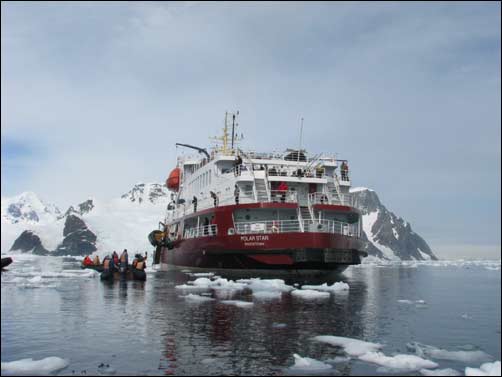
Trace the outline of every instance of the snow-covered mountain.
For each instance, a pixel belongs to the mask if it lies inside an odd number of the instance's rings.
[[[126,199],[132,202],[139,204],[148,201],[153,204],[162,203],[166,200],[165,199],[170,197],[170,193],[165,185],[156,183],[145,184],[143,183],[138,183],[129,191],[121,196],[122,199]]]
[[[351,189],[350,192],[354,195],[356,206],[361,210],[363,217],[363,227],[366,238],[369,241],[366,250],[369,255],[392,260],[424,260],[437,259],[425,241],[416,233],[411,228],[410,224],[387,209],[380,201],[375,191],[367,188],[360,187]]]
[[[151,249],[146,236],[157,227],[158,223],[164,216],[166,207],[170,200],[170,194],[166,187],[157,183],[144,184],[139,182],[130,190],[119,198],[108,201],[102,201],[91,198],[79,204],[71,206],[62,215],[60,211],[53,217],[52,222],[42,224],[33,222],[13,223],[2,217],[2,253],[10,250],[31,251],[38,254],[63,255],[81,255],[88,254],[94,251],[103,256],[115,250],[120,251],[126,248],[131,252],[143,252]],[[2,210],[5,202],[10,204],[11,198],[2,198]]]
[[[2,252],[8,252],[11,248],[23,251],[32,251],[38,254],[65,255],[81,255],[90,253],[96,250],[100,256],[127,248],[130,253],[143,252],[151,249],[146,236],[158,226],[158,222],[163,219],[166,207],[170,200],[170,193],[164,185],[156,183],[139,183],[119,198],[104,202],[92,198],[71,207],[63,214],[55,207],[44,204],[32,193],[22,194],[15,198],[26,198],[18,201],[13,198],[2,198]],[[381,258],[411,260],[436,259],[426,242],[411,230],[411,225],[395,215],[383,206],[374,191],[369,189],[357,188],[352,191],[363,214],[363,226],[368,243],[366,251],[371,255]],[[38,222],[18,216],[18,221],[13,221],[12,215],[4,217],[4,208],[8,209],[11,204],[23,209],[28,215],[31,208],[38,218]],[[25,199],[32,197],[30,202]]]
[[[9,198],[3,197],[1,199],[1,211],[2,221],[8,222],[13,224],[18,223],[22,223],[33,224],[37,223],[42,224],[46,224],[55,221],[61,212],[55,205],[44,203],[34,192],[25,192],[17,196]]]

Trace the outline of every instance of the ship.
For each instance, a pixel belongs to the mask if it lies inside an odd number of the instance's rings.
[[[226,113],[222,137],[214,138],[215,146],[210,150],[188,144],[177,143],[176,146],[196,150],[195,154],[178,156],[176,166],[167,177],[166,186],[171,192],[171,200],[166,209],[165,217],[147,237],[155,248],[154,263],[160,265],[160,269],[193,269],[203,271],[265,273],[323,274],[342,271],[351,265],[360,264],[363,257],[367,255],[364,251],[365,242],[362,238],[362,215],[355,205],[349,191],[351,184],[348,161],[332,155],[319,154],[311,155],[302,147],[286,149],[282,152],[259,152],[239,148],[242,138],[236,135],[238,112],[233,114]]]

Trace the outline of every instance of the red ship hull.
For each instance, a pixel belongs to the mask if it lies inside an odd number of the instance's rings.
[[[340,271],[353,264],[359,264],[363,253],[359,251],[362,247],[362,241],[353,237],[324,233],[298,233],[236,235],[222,236],[210,236],[193,239],[186,239],[175,242],[173,249],[161,248],[161,264],[163,268],[171,266],[217,270],[236,270],[311,271]]]
[[[206,269],[213,271],[262,271],[327,272],[342,271],[350,265],[361,263],[361,258],[367,254],[363,251],[364,241],[356,237],[334,233],[316,232],[257,233],[247,234],[235,234],[229,235],[229,230],[234,228],[232,213],[236,208],[296,208],[296,204],[284,203],[258,203],[252,204],[222,206],[203,210],[189,217],[214,215],[218,230],[217,234],[193,238],[179,239],[173,242],[173,248],[169,250],[166,246],[159,247],[161,268],[167,269],[172,267]],[[341,212],[352,212],[359,214],[357,209],[346,206],[329,206]]]

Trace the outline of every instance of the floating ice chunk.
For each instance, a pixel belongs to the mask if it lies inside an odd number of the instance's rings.
[[[275,328],[285,328],[288,326],[284,323],[274,323],[276,322],[272,323],[272,327]]]
[[[282,295],[282,293],[277,291],[259,291],[257,292],[253,292],[253,297],[257,299],[266,300],[277,299],[281,299]]]
[[[198,278],[194,281],[191,283],[195,286],[202,287],[208,287],[211,285],[211,281],[209,278],[203,277],[199,277],[201,278]]]
[[[254,292],[263,291],[271,291],[288,292],[294,289],[293,287],[286,284],[284,280],[280,279],[267,279],[253,278],[251,279],[241,279],[236,281],[239,283],[243,283],[248,285],[246,286]]]
[[[299,370],[304,371],[315,371],[331,369],[333,367],[330,365],[322,362],[311,358],[306,357],[302,357],[297,354],[294,354],[295,364],[289,369],[299,371]]]
[[[499,361],[495,361],[495,362],[482,364],[478,370],[478,368],[474,368],[466,367],[465,370],[465,375],[468,376],[500,376],[501,374],[501,362]]]
[[[28,280],[28,282],[33,284],[37,283],[41,283],[43,280],[44,279],[40,276],[36,276]]]
[[[336,282],[330,286],[326,283],[325,283],[321,285],[303,285],[300,289],[309,290],[307,289],[314,290],[324,291],[331,292],[337,292],[348,291],[350,286],[346,283],[342,282]]]
[[[207,272],[209,273],[189,273],[189,275],[197,277],[212,277],[216,274],[212,272]]]
[[[217,278],[217,279],[213,281],[210,283],[210,287],[214,289],[221,289],[238,290],[242,290],[246,288],[247,286],[246,284],[233,281],[234,280],[228,280],[224,278]]]
[[[317,336],[312,339],[316,341],[330,344],[330,345],[343,347],[346,353],[351,356],[359,356],[364,354],[368,352],[376,351],[382,347],[381,344],[362,341],[357,339],[335,336],[326,336]]]
[[[7,362],[1,362],[1,369],[2,373],[13,374],[36,375],[45,375],[65,368],[69,365],[68,361],[58,357],[49,357],[39,360],[34,360],[30,358],[15,361]]]
[[[400,299],[402,300],[397,300],[398,303],[409,304],[413,304],[413,301],[405,299]]]
[[[202,296],[194,294],[189,294],[185,296],[179,296],[185,299],[186,301],[196,303],[200,303],[205,302],[214,301],[214,299],[210,297]]]
[[[297,297],[305,299],[325,299],[330,297],[330,296],[329,292],[321,292],[313,290],[307,290],[300,289],[302,290],[295,290],[290,293],[295,297]]]
[[[432,370],[424,369],[420,369],[420,373],[425,376],[461,376],[461,373],[456,370],[449,368],[445,368],[447,369],[436,369]]]
[[[364,354],[359,356],[360,360],[373,363],[389,368],[397,370],[401,372],[409,372],[421,369],[436,368],[438,364],[429,360],[424,359],[415,355],[400,354],[393,356],[387,356],[380,352],[368,352]]]
[[[462,318],[467,320],[474,319],[466,313],[465,313],[461,315],[461,319]]]
[[[450,351],[432,346],[423,344],[416,342],[411,342],[407,344],[407,348],[411,351],[415,352],[415,354],[421,357],[427,357],[437,359],[460,361],[467,363],[476,362],[491,361],[493,358],[488,354],[484,352],[479,350],[467,351],[463,350],[459,351]]]
[[[202,290],[209,289],[209,287],[203,286],[196,286],[192,285],[182,284],[183,285],[179,285],[175,286],[175,289],[193,290]]]
[[[500,267],[494,267],[488,266],[484,268],[487,270],[498,271],[500,271]]]
[[[405,299],[401,299],[396,301],[399,303],[404,304],[413,304],[415,303],[417,307],[422,307],[427,305],[426,301],[424,300],[414,300],[416,301]]]
[[[255,305],[251,302],[236,300],[224,300],[220,302],[227,305],[233,305],[239,307],[247,308],[252,306]]]

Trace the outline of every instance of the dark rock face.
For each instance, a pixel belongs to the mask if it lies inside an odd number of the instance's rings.
[[[371,228],[371,234],[366,234],[368,240],[372,241],[366,250],[369,255],[373,255],[381,258],[383,255],[382,251],[378,248],[378,244],[390,248],[393,252],[395,256],[403,260],[424,260],[423,254],[429,255],[430,259],[438,260],[427,244],[419,235],[412,231],[410,224],[387,209],[380,201],[376,193],[372,190],[362,190],[351,193],[355,198],[356,205],[361,211],[363,216],[378,211],[378,215]]]
[[[63,216],[59,217],[59,219],[66,217],[73,214],[73,215],[77,215],[81,216],[90,212],[91,212],[94,207],[94,204],[92,199],[88,199],[88,200],[79,204],[77,209],[76,209],[72,206],[70,206]]]
[[[67,255],[82,256],[90,254],[97,250],[95,245],[97,238],[95,234],[91,231],[88,228],[84,221],[78,217],[70,213],[66,218],[63,235],[65,237],[61,244],[60,243],[52,255]]]
[[[375,257],[381,258],[385,258],[383,254],[379,249],[374,246],[374,244],[369,241],[367,237],[365,232],[362,232],[361,238],[366,242],[363,250],[369,254],[367,255],[377,256]]]
[[[25,230],[15,241],[10,250],[12,251],[17,250],[24,252],[32,251],[34,255],[35,254],[40,255],[48,255],[49,251],[44,248],[39,237],[36,234],[29,230]]]
[[[142,203],[142,202],[147,200],[154,204],[160,199],[169,197],[169,192],[167,188],[163,185],[155,183],[147,184],[141,183],[135,185],[130,191],[120,197],[123,199],[128,199],[132,202]]]

